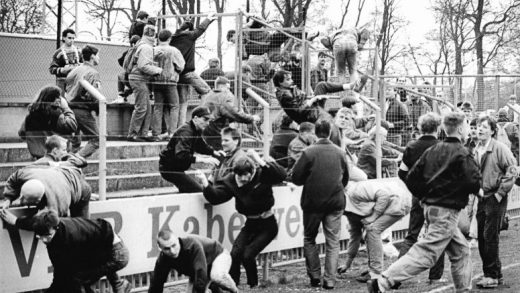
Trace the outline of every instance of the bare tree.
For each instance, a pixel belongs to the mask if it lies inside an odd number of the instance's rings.
[[[307,11],[312,1],[313,0],[271,0],[271,1],[279,13],[281,18],[281,23],[283,27],[289,27],[293,26],[298,27],[304,25],[306,21],[307,15]]]
[[[520,5],[520,0],[512,0],[493,12],[490,2],[486,0],[471,1],[471,10],[466,14],[468,19],[472,22],[474,35],[474,46],[477,64],[477,74],[483,75],[485,66],[496,56],[498,52],[504,45],[513,40],[507,38],[506,33],[514,20],[518,17]],[[477,106],[479,110],[483,110],[484,104],[484,81],[481,75],[477,78]],[[485,52],[484,48],[484,39],[486,37],[486,43],[491,49]],[[486,22],[486,18],[491,20]],[[485,53],[488,55],[485,57]]]
[[[117,0],[83,0],[87,7],[86,12],[95,20],[99,20],[99,25],[98,29],[101,36],[106,36],[106,40],[110,41],[112,39],[113,31],[116,26],[118,17],[121,10],[119,8],[119,4]]]
[[[406,49],[395,45],[395,39],[398,32],[405,26],[406,22],[402,18],[397,15],[397,0],[383,0],[383,11],[382,22],[379,29],[379,34],[376,41],[376,45],[380,48],[380,72],[383,75],[389,63],[405,53]]]
[[[171,13],[174,15],[193,14],[197,14],[201,12],[200,5],[200,0],[168,0],[167,3]],[[197,27],[200,23],[200,17],[196,17],[198,18],[195,18],[195,24]]]
[[[17,33],[27,34],[28,33],[39,33],[43,23],[42,0],[0,0],[0,32]]]
[[[342,1],[341,5],[342,13],[341,21],[338,28],[342,28],[345,24],[345,21],[347,17],[348,12],[350,11],[349,9],[351,1],[352,0],[346,0],[346,4]],[[357,14],[356,20],[354,25],[356,28],[359,24],[360,18],[364,7],[366,2],[366,0],[358,0],[357,13]]]

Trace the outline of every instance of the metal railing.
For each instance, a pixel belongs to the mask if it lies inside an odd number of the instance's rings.
[[[99,150],[99,155],[98,186],[99,200],[106,200],[107,176],[107,111],[106,100],[105,96],[100,93],[95,87],[85,80],[81,80],[80,83],[90,94],[90,95],[98,100],[99,106]]]

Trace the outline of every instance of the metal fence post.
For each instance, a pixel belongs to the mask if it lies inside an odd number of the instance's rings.
[[[498,112],[499,107],[500,93],[500,77],[501,76],[497,75],[495,77],[496,98],[495,102],[495,108]]]

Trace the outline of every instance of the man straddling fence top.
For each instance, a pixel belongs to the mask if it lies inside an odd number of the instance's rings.
[[[428,227],[426,235],[413,245],[408,252],[394,263],[377,279],[369,280],[367,284],[368,292],[385,292],[397,282],[402,282],[416,276],[436,263],[443,251],[447,253],[451,262],[451,270],[456,292],[469,292],[471,285],[471,262],[469,244],[457,225],[460,211],[467,206],[469,193],[475,193],[479,191],[481,178],[479,169],[474,159],[462,143],[467,138],[469,130],[464,114],[458,112],[454,112],[446,115],[443,119],[443,125],[447,134],[447,138],[427,149],[410,171],[407,177],[406,184],[412,194],[422,201]]]
[[[191,164],[197,162],[216,165],[219,165],[219,160],[215,158],[226,154],[222,151],[216,151],[207,144],[202,137],[202,132],[208,125],[211,118],[212,120],[211,112],[207,107],[199,106],[192,111],[192,119],[177,129],[173,135],[166,148],[160,153],[159,168],[162,177],[166,180],[176,185],[180,193],[202,192],[202,186],[188,175],[183,172],[190,168]],[[195,151],[200,154],[213,156],[215,157],[208,157],[194,156]]]
[[[191,85],[200,96],[203,96],[210,92],[211,88],[195,71],[195,45],[198,38],[205,32],[208,27],[216,18],[214,13],[208,15],[207,19],[200,23],[195,30],[192,20],[189,20],[183,23],[178,30],[176,30],[170,42],[170,45],[177,48],[183,55],[185,62],[184,70],[180,73],[180,77],[178,83],[178,87],[180,102],[179,126],[186,121],[187,107],[187,101],[189,94],[189,85]]]
[[[327,120],[315,122],[315,132],[318,139],[314,144],[303,150],[300,158],[293,167],[292,182],[297,185],[304,185],[301,197],[301,207],[303,211],[304,239],[304,253],[306,260],[307,273],[310,278],[311,287],[320,287],[321,270],[319,254],[319,250],[316,244],[316,238],[320,224],[322,224],[326,243],[325,268],[323,280],[323,289],[333,289],[336,281],[336,273],[339,251],[339,244],[341,217],[345,208],[345,201],[344,188],[347,184],[349,179],[348,165],[345,152],[329,140],[331,133],[331,125]]]
[[[350,236],[347,249],[347,257],[345,265],[338,268],[338,274],[347,271],[350,267],[359,249],[360,244],[363,237],[362,234],[364,228],[366,232],[366,244],[368,256],[369,277],[373,279],[379,277],[383,269],[383,246],[381,238],[381,234],[388,228],[406,215],[410,211],[411,203],[411,195],[403,181],[390,179],[391,180],[370,180],[358,182],[350,182],[347,188],[346,195],[346,206],[345,210],[349,225],[348,226]]]
[[[204,106],[208,107],[212,112],[213,118],[209,123],[208,127],[203,130],[203,135],[206,142],[212,147],[217,150],[222,149],[221,142],[221,137],[220,133],[222,129],[228,126],[232,122],[251,124],[260,121],[260,117],[257,115],[250,115],[238,110],[235,106],[236,102],[236,99],[229,89],[230,83],[226,77],[220,76],[215,81],[215,89],[208,94],[205,99]]]
[[[7,210],[13,201],[21,197],[20,202],[25,205],[35,205],[40,210],[45,208],[55,210],[60,217],[89,217],[89,202],[91,195],[91,190],[89,185],[84,179],[80,169],[72,166],[31,165],[18,170],[8,178],[5,186],[3,195],[7,200],[3,203],[0,216],[10,224],[25,230],[31,230],[34,218],[30,216],[17,219],[14,215]]]
[[[235,240],[231,253],[232,261],[230,274],[237,285],[240,280],[240,268],[242,264],[246,271],[248,285],[252,288],[258,286],[257,264],[256,259],[258,255],[276,236],[278,232],[278,226],[272,208],[274,204],[273,185],[281,183],[286,178],[286,171],[273,158],[267,157],[263,159],[251,148],[245,156],[238,158],[233,164],[233,173],[211,185],[201,171],[196,176],[202,181],[204,197],[212,204],[220,204],[234,198],[237,211],[247,217],[246,223]]]
[[[482,174],[482,183],[476,216],[478,227],[478,243],[479,253],[482,260],[482,264],[484,276],[476,285],[485,288],[493,288],[503,283],[503,278],[499,253],[500,232],[503,219],[507,209],[508,194],[514,185],[516,174],[515,170],[516,161],[510,149],[503,143],[494,138],[497,134],[497,123],[491,116],[481,116],[478,120],[478,126],[477,130],[479,142],[474,150],[474,157],[479,167]]]
[[[229,253],[218,241],[196,235],[187,235],[183,237],[179,237],[167,229],[162,229],[157,236],[157,244],[161,251],[158,257],[155,265],[153,277],[148,292],[151,293],[162,293],[164,289],[164,283],[166,282],[171,270],[188,277],[189,281],[186,292],[191,293],[206,293],[209,287],[212,292],[220,292],[221,288],[229,292],[238,292],[236,285],[230,276],[229,271],[231,264],[231,258]]]
[[[101,277],[106,276],[112,288],[114,293],[129,293],[132,287],[127,280],[119,278],[117,272],[128,265],[129,255],[128,250],[114,230],[110,223],[102,219],[66,218],[59,218],[55,210],[46,210],[36,214],[33,228],[38,238],[46,245],[49,257],[53,267],[53,282],[45,292],[54,293],[91,293],[95,292],[93,287]]]
[[[73,69],[77,66],[79,66],[83,59],[79,50],[75,45],[74,47],[74,42],[76,35],[75,31],[69,28],[62,31],[62,46],[54,52],[51,63],[49,69],[50,73],[56,76],[56,85],[61,89],[64,94],[65,90],[65,79],[69,73]]]
[[[349,28],[347,29],[342,29],[334,32],[330,35],[321,39],[320,41],[325,47],[333,52],[335,59],[338,76],[344,76],[347,68],[349,73],[351,83],[355,82],[358,78],[357,66],[358,52],[359,51],[363,50],[364,46],[369,38],[370,34],[369,30],[365,28]]]
[[[440,141],[437,138],[440,125],[441,125],[441,116],[431,112],[419,117],[417,128],[421,131],[421,136],[416,140],[409,143],[404,152],[401,164],[400,163],[398,174],[400,179],[404,182],[409,171],[419,159],[426,150]],[[399,256],[403,256],[418,240],[419,235],[425,221],[424,212],[419,199],[413,195],[409,220],[408,231],[400,250]],[[435,265],[429,269],[429,281],[431,284],[441,279],[443,274],[444,266],[444,252]]]
[[[137,35],[140,37],[144,36],[143,35],[144,27],[148,24],[149,14],[145,11],[138,11],[136,21],[132,23],[131,27],[130,27],[128,36],[129,40],[135,35]]]
[[[82,55],[84,60],[83,64],[77,67],[70,72],[66,79],[66,88],[67,94],[70,98],[69,106],[74,112],[78,125],[75,136],[71,139],[73,149],[76,150],[81,147],[81,139],[80,132],[89,139],[87,144],[78,151],[78,155],[86,158],[92,155],[99,147],[99,132],[96,120],[92,115],[92,111],[96,112],[99,116],[99,104],[97,99],[80,84],[80,80],[85,80],[91,84],[95,89],[100,89],[101,85],[100,75],[95,67],[99,64],[98,48],[91,45],[86,45],[82,50]]]
[[[163,69],[153,64],[153,47],[155,40],[155,27],[151,25],[146,25],[141,40],[135,45],[137,48],[134,56],[126,56],[133,59],[130,62],[130,68],[125,68],[129,73],[129,82],[135,96],[135,104],[130,123],[129,131],[127,136],[127,140],[132,141],[139,141],[152,140],[146,136],[151,125],[152,114],[150,96],[150,92],[148,84],[152,77],[158,76],[162,73]]]

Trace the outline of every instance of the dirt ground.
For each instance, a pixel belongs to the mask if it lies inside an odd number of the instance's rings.
[[[311,288],[309,285],[309,280],[306,275],[305,266],[303,262],[291,265],[273,268],[270,269],[269,281],[254,289],[249,289],[246,284],[244,273],[242,277],[242,284],[239,286],[240,292],[253,292],[257,293],[286,292],[366,292],[366,285],[358,282],[354,278],[367,268],[367,260],[365,251],[358,254],[358,255],[351,269],[345,274],[339,276],[336,286],[333,290],[326,290],[319,288]],[[515,293],[520,292],[520,219],[511,220],[509,230],[501,233],[500,253],[502,262],[504,280],[504,284],[495,289],[487,289],[485,290],[473,289],[472,292],[508,292]],[[446,257],[444,276],[447,280],[439,284],[429,285],[427,271],[412,279],[402,284],[399,290],[392,291],[397,293],[412,292],[455,292],[451,285],[450,264]],[[473,248],[471,254],[473,265],[473,284],[480,279],[482,269],[480,257],[477,248]],[[164,291],[170,293],[185,292],[185,285],[181,285]],[[390,259],[385,259],[385,266],[387,266],[396,260]],[[343,256],[339,264],[344,262]]]

